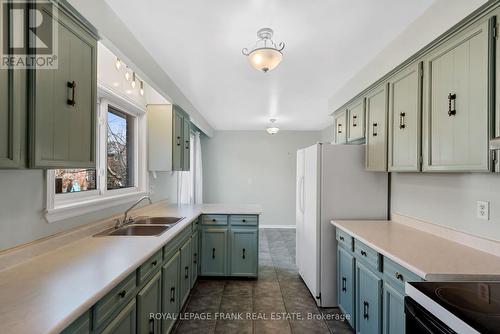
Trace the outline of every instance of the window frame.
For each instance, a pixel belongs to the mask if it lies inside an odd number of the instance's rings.
[[[55,194],[55,170],[47,170],[46,175],[47,201],[45,215],[46,220],[50,223],[132,202],[147,194],[148,182],[146,151],[147,130],[146,109],[128,98],[118,94],[99,83],[98,87],[96,137],[96,190],[59,194]],[[107,190],[107,175],[107,122],[109,105],[123,113],[132,117],[133,125],[133,138],[132,143],[133,161],[132,170],[133,186],[121,189]]]

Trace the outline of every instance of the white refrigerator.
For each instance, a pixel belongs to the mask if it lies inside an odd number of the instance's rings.
[[[334,307],[338,305],[337,298],[337,242],[335,236],[335,227],[329,222],[333,219],[387,219],[388,213],[388,173],[365,172],[365,145],[346,145],[318,144],[297,151],[296,216],[296,262],[300,275],[320,307]]]

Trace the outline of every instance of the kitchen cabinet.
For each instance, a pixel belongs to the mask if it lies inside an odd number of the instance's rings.
[[[227,242],[228,228],[222,227],[204,227],[202,231],[202,252],[201,275],[208,276],[226,276],[227,274],[226,258],[227,254]]]
[[[341,111],[335,115],[334,121],[335,143],[338,144],[345,144],[347,141],[347,112],[345,111]]]
[[[89,311],[87,311],[69,326],[60,333],[63,334],[89,334],[91,330],[90,315]]]
[[[130,302],[113,320],[100,334],[136,334],[136,301],[134,297]]]
[[[231,271],[231,276],[242,276],[246,277],[253,276],[257,273],[257,263],[258,249],[256,248],[258,245],[258,230],[255,228],[237,228],[235,229],[231,228],[230,236],[231,244],[231,261],[230,265]]]
[[[196,231],[194,231],[191,237],[192,242],[191,246],[192,252],[191,277],[191,288],[193,288],[196,281],[198,277],[199,259],[199,233],[197,229]]]
[[[387,171],[387,115],[388,109],[387,84],[384,83],[376,88],[366,95],[365,101],[366,105],[366,142],[365,159],[366,169],[370,171]]]
[[[137,295],[137,334],[153,334],[160,333],[160,321],[150,317],[150,314],[157,314],[161,312],[161,304],[162,300],[161,295],[161,272],[157,272],[153,277],[142,289]]]
[[[53,70],[39,69],[29,71],[28,101],[30,122],[29,151],[30,156],[29,167],[34,168],[74,168],[95,167],[96,135],[97,67],[97,37],[88,29],[77,21],[64,10],[59,10],[57,18],[53,17],[54,23],[58,28],[58,68]],[[41,5],[42,10],[49,11],[47,7]]]
[[[488,72],[490,68],[489,45],[495,43],[489,28],[489,21],[485,19],[474,26],[455,36],[427,56],[424,60],[424,74],[423,151],[423,171],[490,171],[490,156],[488,148],[488,143],[491,133],[490,124],[492,111],[490,104]]]
[[[171,331],[180,308],[179,301],[179,283],[180,253],[178,250],[162,268],[162,313],[166,315],[162,321],[162,333],[167,334]]]
[[[180,250],[180,266],[179,291],[179,295],[180,307],[182,308],[188,296],[191,289],[191,276],[192,258],[191,241],[191,237],[189,237]]]
[[[190,139],[191,125],[189,115],[176,105],[158,104],[151,104],[147,106],[148,130],[148,167],[150,171],[185,171],[190,170]]]
[[[348,106],[346,111],[347,115],[348,128],[347,137],[347,142],[357,142],[363,140],[365,137],[365,101],[364,97],[359,99],[355,100],[352,104]]]
[[[339,307],[344,314],[348,315],[347,320],[352,327],[355,328],[355,290],[354,292],[355,284],[354,280],[355,276],[355,259],[351,251],[339,246],[337,251],[338,271],[338,277],[337,281],[338,291],[338,301]]]
[[[356,315],[356,327],[357,333],[369,334],[370,333],[380,333],[382,328],[382,280],[377,273],[373,271],[358,261],[356,261]]]
[[[405,332],[405,324],[404,301],[404,293],[399,292],[399,291],[386,282],[384,282],[383,291],[384,291],[383,302],[383,334],[399,334]]]
[[[389,152],[388,163],[388,167],[389,171],[407,172],[418,172],[421,168],[421,117],[422,71],[422,62],[417,62],[393,76],[389,81],[389,139],[388,148]]]

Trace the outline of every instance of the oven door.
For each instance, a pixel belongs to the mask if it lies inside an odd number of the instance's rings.
[[[406,334],[452,334],[456,332],[451,329],[445,324],[421,306],[417,303],[410,297],[406,296],[405,299],[405,306],[406,328]]]

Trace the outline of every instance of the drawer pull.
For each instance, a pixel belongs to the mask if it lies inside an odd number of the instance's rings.
[[[360,252],[362,256],[368,257],[367,256],[367,255],[366,251],[362,250]]]
[[[244,247],[242,250],[242,258],[245,259],[246,258],[245,253],[245,252],[246,251]]]
[[[180,141],[181,137],[179,136],[177,136],[177,144],[176,142],[177,146],[180,146],[181,145]]]
[[[71,99],[68,99],[67,102],[68,105],[75,106],[76,102],[75,99],[75,95],[76,85],[75,81],[71,81],[73,82],[67,82],[67,87],[71,89],[72,91],[71,95],[72,95]]]
[[[186,142],[186,147],[184,148],[189,149],[189,141],[188,140],[184,141]]]
[[[353,120],[353,125],[352,123],[353,127],[355,127],[357,126],[356,120],[357,118],[357,115],[354,115],[352,116]]]
[[[405,124],[405,116],[406,116],[405,112],[401,112],[400,115],[400,121],[399,128],[401,129],[405,129],[406,125]]]
[[[378,135],[377,129],[378,125],[377,123],[373,123],[373,127],[372,134],[374,137]]]
[[[449,109],[448,112],[448,116],[455,116],[456,114],[456,94],[449,93],[448,98]],[[452,106],[453,103],[453,108]]]
[[[215,259],[215,250],[217,249],[213,248],[212,253],[212,259]]]
[[[342,241],[344,241],[345,240],[343,236],[341,236],[338,238]]]
[[[171,295],[170,302],[175,302],[175,287],[171,287]]]
[[[216,222],[216,219],[212,219],[212,222]]]
[[[341,134],[342,132],[342,125],[340,122],[338,125],[338,133]]]
[[[188,279],[189,277],[189,268],[187,265],[185,268],[185,279]]]
[[[363,318],[365,319],[369,319],[369,303],[366,301],[364,301],[363,304]]]
[[[342,291],[345,292],[347,291],[346,284],[346,277],[342,277]]]
[[[158,264],[157,260],[153,261],[151,264],[152,266],[156,266]]]
[[[242,222],[245,223],[246,223],[246,219],[242,219]]]
[[[402,274],[398,272],[396,272],[395,275],[396,279],[403,281],[403,277],[404,278]]]
[[[194,258],[193,263],[196,264],[197,262],[197,253],[194,253],[193,256]]]
[[[127,292],[126,290],[122,290],[118,295],[121,297],[119,298],[124,298],[126,296]]]

